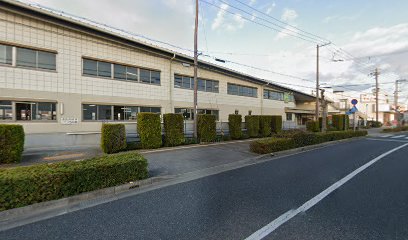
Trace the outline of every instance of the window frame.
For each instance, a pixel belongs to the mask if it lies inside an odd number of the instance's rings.
[[[197,91],[213,93],[219,93],[219,80],[215,80],[202,78],[198,78],[198,86]],[[174,88],[177,88],[190,90],[194,90],[194,78],[190,76],[174,73]],[[184,88],[185,81],[183,80],[188,79],[189,79],[189,88],[185,87]],[[209,91],[207,91],[207,83],[208,83],[211,82],[211,90]],[[176,79],[180,79],[181,77],[181,83],[180,85],[176,85]],[[201,89],[199,84],[200,82],[204,84],[203,85]]]
[[[35,70],[52,72],[56,72],[57,70],[57,52],[42,50],[25,46],[18,46],[8,45],[12,47],[12,51],[15,51],[15,56],[13,53],[12,56],[12,66],[17,68],[21,68]],[[35,67],[33,66],[23,66],[18,64],[19,50],[18,52],[19,49],[32,51],[35,52]],[[53,54],[55,61],[55,69],[45,68],[39,67],[39,52],[49,54]],[[9,66],[11,65],[6,65]]]
[[[258,89],[257,87],[253,87],[242,85],[237,84],[233,83],[227,83],[227,94],[231,95],[248,97],[257,98],[258,98]],[[232,87],[233,88],[237,89],[237,94],[235,94],[235,91],[232,91]],[[255,95],[255,96],[252,95],[256,94]]]

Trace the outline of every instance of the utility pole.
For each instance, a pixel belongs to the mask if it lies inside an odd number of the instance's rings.
[[[198,87],[197,70],[198,66],[198,52],[197,47],[198,27],[198,10],[199,6],[198,4],[198,0],[196,0],[195,19],[194,39],[194,134],[194,138],[198,137],[197,127],[198,119],[198,111],[197,107],[198,103],[197,93]]]
[[[376,68],[374,73],[375,77],[376,85],[376,92],[375,90],[376,98],[376,122],[378,122],[379,108],[379,92],[378,79],[379,73],[378,68]]]
[[[316,103],[315,116],[315,120],[318,121],[319,119],[319,112],[320,108],[319,103],[319,87],[320,89],[319,80],[319,51],[320,47],[323,47],[328,45],[332,43],[330,42],[323,44],[319,45],[318,43],[316,46],[317,55],[316,53]]]
[[[327,125],[326,121],[327,119],[327,108],[325,98],[325,94],[324,96],[325,90],[323,89],[321,89],[322,108],[322,127],[321,131],[324,132],[326,131],[326,127]]]
[[[398,123],[399,126],[399,116],[398,105],[398,101],[399,83],[408,81],[405,79],[398,79],[400,80],[396,80],[395,85],[394,101],[395,109],[395,113],[396,119]]]

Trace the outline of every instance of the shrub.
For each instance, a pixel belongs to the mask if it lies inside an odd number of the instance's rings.
[[[272,131],[272,116],[268,115],[262,115],[260,116],[259,117],[259,135],[262,137],[267,137],[271,135]]]
[[[382,132],[397,132],[404,131],[408,131],[408,126],[402,126],[398,127],[392,128],[383,129]]]
[[[247,131],[247,135],[250,137],[258,137],[259,133],[259,116],[253,115],[249,115],[245,116],[245,122]]]
[[[124,150],[127,148],[126,137],[125,125],[123,124],[102,124],[101,133],[101,147],[104,153],[116,153]]]
[[[242,131],[241,126],[242,120],[242,116],[238,114],[230,114],[228,118],[229,130],[229,132],[231,139],[241,139],[242,137]]]
[[[69,161],[50,164],[41,164],[30,166],[0,169],[0,207],[0,211],[13,208],[21,207],[40,202],[53,200],[103,188],[110,187],[136,180],[143,179],[148,177],[147,161],[144,157],[134,152],[129,152],[125,153],[112,154],[81,161]]]
[[[7,163],[16,163],[21,161],[22,155],[24,148],[24,144],[25,136],[23,127],[20,125],[16,125],[0,124],[0,164]]]
[[[322,123],[323,118],[321,117],[319,117],[319,129],[321,130],[323,125],[323,121]],[[326,130],[330,128],[329,122],[329,118],[327,116],[326,118]]]
[[[198,117],[198,130],[197,128],[198,136],[199,140],[203,142],[211,142],[215,141],[216,137],[216,119],[215,115],[207,114],[199,114]]]
[[[317,144],[322,142],[322,140],[321,136],[314,132],[302,132],[304,133],[295,134],[292,138],[296,147],[300,147]]]
[[[164,142],[166,146],[175,146],[180,145],[184,143],[184,119],[182,114],[167,113],[169,114],[163,114],[164,130]]]
[[[337,114],[339,115],[334,115],[332,116],[333,126],[334,127],[339,131],[346,130],[349,128],[349,116],[344,114]]]
[[[251,142],[250,145],[250,149],[251,151],[259,154],[263,154],[281,151],[290,149],[295,147],[293,139],[289,138],[269,138],[267,139],[263,139]]]
[[[161,128],[160,115],[159,115],[155,113],[138,113],[137,118],[137,129],[139,134],[142,147],[146,149],[157,148],[161,147],[162,143]]]
[[[373,128],[378,128],[382,127],[383,124],[381,122],[377,121],[367,121],[367,126],[369,126]]]
[[[271,132],[272,131],[274,133],[280,133],[278,132],[282,131],[282,116],[278,115],[274,116],[272,116]]]
[[[310,120],[311,121],[307,121],[306,123],[306,127],[307,131],[312,132],[319,132],[320,130],[319,126],[319,122]]]

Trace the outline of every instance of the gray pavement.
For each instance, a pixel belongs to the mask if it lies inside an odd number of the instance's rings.
[[[382,141],[379,137],[379,141],[364,139],[333,145],[298,154],[275,159],[265,162],[154,190],[38,222],[11,229],[0,233],[0,239],[244,239],[287,211],[298,207],[357,168],[383,153],[408,141]],[[321,202],[303,214],[296,216],[267,237],[273,239],[408,239],[407,224],[408,214],[407,191],[404,185],[408,180],[408,163],[407,158],[408,146],[381,160],[334,192]],[[225,157],[228,150],[224,150],[212,159]],[[175,158],[179,155],[173,152]]]

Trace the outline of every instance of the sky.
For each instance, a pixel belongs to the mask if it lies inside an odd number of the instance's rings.
[[[406,14],[408,0],[344,0],[340,1],[328,0],[277,0],[273,1],[257,0],[199,0],[198,50],[202,53],[199,59],[216,63],[220,65],[275,82],[310,94],[315,85],[316,73],[316,44],[330,41],[330,45],[320,48],[320,80],[323,86],[328,88],[328,92],[335,90],[345,90],[344,95],[358,98],[361,93],[371,93],[375,82],[374,77],[369,75],[376,68],[380,69],[380,91],[388,94],[392,97],[396,79],[408,78],[408,18]],[[42,0],[20,0],[24,2],[37,4],[82,17],[172,45],[154,42],[161,46],[192,55],[193,44],[195,0]],[[399,95],[403,104],[408,102],[408,83],[400,85],[401,91]],[[225,59],[227,63],[215,62],[213,58]],[[177,45],[185,50],[173,48]]]

